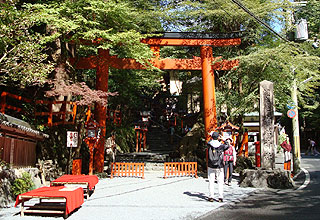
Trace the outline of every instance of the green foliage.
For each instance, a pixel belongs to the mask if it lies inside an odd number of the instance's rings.
[[[129,126],[127,127],[116,128],[115,130],[116,138],[116,144],[120,147],[123,152],[132,152],[136,149],[134,149],[135,145],[135,131],[133,126]]]
[[[276,110],[281,111],[286,108],[286,104],[291,102],[291,92],[294,79],[300,82],[313,76],[313,80],[305,84],[299,84],[299,88],[301,92],[300,99],[304,97],[313,97],[317,94],[315,89],[319,86],[319,75],[320,57],[312,55],[298,44],[284,43],[274,47],[260,47],[252,48],[250,52],[246,55],[235,57],[240,60],[240,66],[222,76],[220,79],[225,86],[218,93],[217,98],[220,103],[225,103],[233,109],[230,113],[231,116],[241,115],[242,113],[256,110],[258,107],[259,82],[266,80],[270,81],[274,83],[275,102]],[[227,84],[231,79],[232,87],[231,91],[228,89]],[[239,79],[242,79],[242,87],[239,89]],[[241,93],[239,92],[241,88]]]
[[[50,62],[46,61],[47,56],[44,52],[44,48],[41,44],[41,35],[34,32],[32,28],[35,24],[31,18],[31,12],[24,9],[18,10],[13,3],[1,3],[0,6],[0,77],[2,85],[11,85],[23,87],[27,85],[39,84],[43,83],[49,73],[53,68],[53,66]]]
[[[141,34],[140,19],[146,14],[135,8],[125,1],[78,0],[78,1],[49,2],[46,4],[28,4],[27,8],[33,12],[33,17],[39,24],[46,23],[51,34],[42,39],[44,43],[52,41],[61,37],[66,38],[66,40],[80,40],[78,39],[90,40],[103,39],[102,44],[98,47],[106,49],[112,49],[116,50],[118,55],[135,58],[138,62],[145,63],[153,55],[146,45],[141,43],[140,40],[150,35],[145,34]],[[157,24],[160,22],[154,16],[151,20],[150,16],[148,22]]]
[[[26,172],[25,171],[22,175],[22,177],[20,178],[15,179],[14,183],[13,184],[11,189],[13,194],[16,196],[23,193],[27,192],[33,189],[34,189],[34,184],[33,182],[30,174]]]
[[[66,67],[61,70],[75,83],[84,81],[93,89],[95,85],[95,70],[75,70],[68,66],[67,59],[69,55],[68,43],[71,39],[77,42],[81,39],[92,40],[103,39],[99,45],[77,45],[77,55],[82,56],[97,55],[98,48],[109,49],[111,54],[120,57],[134,58],[149,68],[145,70],[118,70],[110,69],[109,84],[109,91],[118,92],[119,96],[109,98],[109,106],[113,109],[121,105],[127,128],[121,128],[118,132],[118,145],[123,145],[123,151],[130,151],[134,141],[134,131],[129,127],[136,113],[142,105],[142,98],[152,98],[160,90],[159,79],[163,73],[151,68],[149,61],[153,54],[147,45],[140,43],[141,39],[150,36],[150,33],[163,30],[170,31],[225,32],[239,31],[243,33],[242,42],[239,47],[228,47],[214,48],[214,56],[221,56],[225,59],[240,59],[240,66],[230,71],[216,71],[217,81],[216,87],[217,107],[227,103],[229,117],[240,117],[244,113],[256,110],[258,106],[258,83],[265,79],[274,82],[276,111],[286,111],[286,104],[291,101],[290,93],[294,79],[298,81],[299,101],[302,115],[311,119],[312,125],[319,126],[319,62],[320,50],[314,50],[308,42],[299,44],[281,43],[260,24],[231,1],[217,0],[196,1],[192,0],[154,0],[150,1],[136,0],[80,0],[76,1],[64,0],[62,1],[10,1],[0,4],[0,74],[2,85],[17,88],[36,84],[36,90],[43,89],[39,84],[52,77],[55,68],[62,62]],[[288,0],[277,1],[269,0],[241,0],[243,4],[258,17],[270,25],[283,21],[291,6]],[[64,147],[64,130],[47,129],[37,126],[54,137],[48,144],[52,149],[47,151],[48,155],[57,158],[65,164],[67,152]],[[312,36],[319,32],[319,1],[311,0],[308,5],[295,13],[298,17],[307,18]],[[161,57],[182,58],[191,58],[200,54],[198,48],[189,48],[163,47],[161,51]],[[180,79],[186,81],[195,76],[201,76],[200,71],[180,73]],[[306,83],[299,83],[311,77],[313,79]],[[55,54],[61,49],[61,57]],[[186,90],[195,90],[195,85]],[[231,81],[231,90],[228,86]],[[42,90],[39,94],[45,94]]]
[[[308,22],[308,31],[311,36],[314,37],[318,35],[319,35],[320,27],[319,16],[320,18],[320,2],[317,0],[308,0],[306,6],[302,7],[301,7],[295,12],[296,18],[303,18],[307,20]]]
[[[220,32],[245,31],[246,33],[243,40],[246,42],[256,42],[262,38],[266,30],[251,17],[231,1],[219,0],[215,0],[195,1],[191,0],[185,1],[167,0],[163,8],[166,11],[164,19],[164,27],[168,30],[172,29],[182,31],[213,32]],[[265,1],[253,0],[243,0],[242,3],[259,18],[270,24],[283,19],[284,10],[279,9],[287,9],[290,5],[287,0],[281,1],[275,1],[269,0]]]
[[[142,105],[142,97],[149,99],[159,90],[160,86],[159,82],[160,76],[159,72],[155,71],[137,70],[114,70],[110,73],[109,84],[109,91],[117,91],[119,95],[114,97],[109,97],[109,105],[112,109],[116,109],[117,106],[122,106],[122,111],[124,117],[128,116],[129,112],[127,111],[131,111],[138,112]],[[131,122],[129,119],[129,123]]]

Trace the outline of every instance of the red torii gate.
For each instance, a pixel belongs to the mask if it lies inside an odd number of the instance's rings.
[[[235,46],[240,45],[241,39],[238,33],[226,34],[196,33],[174,33],[163,33],[161,37],[148,38],[141,41],[149,45],[155,56],[151,61],[154,66],[163,70],[202,70],[204,107],[204,117],[206,138],[210,131],[215,129],[217,125],[216,112],[215,92],[214,69],[224,70],[228,70],[238,65],[238,60],[234,60],[230,61],[224,60],[216,62],[220,58],[214,58],[213,55],[212,47]],[[72,58],[70,61],[76,69],[96,69],[96,89],[108,92],[108,77],[109,67],[120,69],[146,69],[146,67],[139,63],[135,59],[127,58],[119,58],[116,56],[110,56],[109,51],[99,48],[97,56],[92,56],[84,58]],[[193,57],[193,59],[160,59],[160,46],[200,46],[201,57]],[[104,138],[101,138],[97,145],[95,157],[95,170],[99,172],[103,172],[104,162]],[[97,104],[95,114],[95,120],[102,126],[101,133],[104,135],[106,131],[106,107]],[[99,41],[93,41],[89,43],[95,44],[99,43]]]

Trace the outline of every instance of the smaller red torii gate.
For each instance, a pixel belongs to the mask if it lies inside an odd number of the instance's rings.
[[[171,33],[163,33],[161,37],[143,39],[142,42],[148,44],[154,53],[154,57],[151,61],[152,65],[162,70],[202,70],[204,107],[204,113],[205,131],[206,135],[217,127],[216,110],[215,93],[214,70],[229,70],[238,65],[238,60],[231,60],[233,61],[223,60],[219,61],[222,57],[214,58],[212,47],[236,46],[241,44],[241,39],[239,33],[223,34],[201,33]],[[96,69],[96,89],[108,92],[108,79],[109,67],[120,69],[146,69],[146,67],[139,63],[135,59],[127,58],[120,58],[110,55],[108,50],[98,48],[98,55],[82,58],[71,58],[69,62],[77,69]],[[200,47],[200,57],[193,57],[193,59],[160,59],[160,46],[183,46]],[[104,164],[104,138],[101,138],[96,148],[95,161],[95,170],[102,173]],[[106,129],[106,107],[97,104],[95,114],[95,120],[102,126],[101,134],[105,135]],[[100,40],[96,40],[89,42],[87,41],[84,43],[99,44]]]

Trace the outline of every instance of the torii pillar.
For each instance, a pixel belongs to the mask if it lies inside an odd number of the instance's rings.
[[[95,109],[95,120],[99,123],[101,131],[101,137],[96,145],[94,157],[95,165],[94,169],[99,172],[102,172],[104,167],[104,147],[105,143],[106,125],[107,116],[106,111],[106,107],[101,105],[102,104],[96,104]],[[109,66],[108,62],[105,58],[105,57],[109,57],[109,52],[108,50],[100,49],[99,47],[98,51],[98,55],[96,71],[96,89],[101,91],[108,92],[108,86]]]
[[[213,48],[207,45],[205,45],[200,47],[201,56],[202,76],[203,95],[204,107],[204,115],[205,133],[207,141],[209,139],[209,135],[208,133],[213,130],[217,127],[216,101],[215,96],[215,86],[214,71],[212,63],[211,65],[213,54],[212,49]]]

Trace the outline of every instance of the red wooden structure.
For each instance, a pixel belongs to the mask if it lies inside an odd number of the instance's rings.
[[[33,100],[20,96],[3,91],[1,92],[0,107],[0,113],[6,113],[6,110],[12,110],[21,113],[26,113],[22,105],[23,104],[28,103],[34,106],[35,111],[34,113],[35,117],[46,117],[47,121],[44,125],[49,127],[64,124],[74,124],[75,122],[77,111],[77,103],[70,101],[60,101],[38,100]],[[121,125],[122,121],[122,114],[120,110],[116,110],[108,109],[107,112],[107,120],[115,125]],[[60,111],[54,111],[53,108],[54,105],[61,105]],[[20,106],[15,106],[9,102],[15,101],[19,101]],[[88,110],[87,115],[89,119],[90,117],[91,111]],[[43,111],[39,111],[39,109],[43,109]],[[68,111],[68,109],[72,109],[72,111]]]
[[[219,47],[240,45],[242,39],[236,34],[220,34],[198,33],[165,33],[160,37],[144,39],[141,42],[148,44],[154,53],[154,58],[151,60],[154,67],[164,70],[202,70],[203,87],[204,109],[205,132],[208,136],[208,132],[215,129],[217,125],[216,113],[215,92],[214,69],[224,70],[228,70],[238,65],[238,60],[228,61],[227,60],[217,61],[221,58],[214,58],[212,47]],[[147,68],[135,60],[128,58],[120,58],[110,55],[108,50],[98,48],[98,55],[84,58],[84,57],[69,59],[76,69],[96,69],[96,89],[108,92],[108,79],[109,67],[120,69],[143,69]],[[190,59],[160,59],[160,46],[183,46],[200,47],[201,56]],[[97,147],[97,151],[95,155],[95,167],[98,172],[102,172],[104,163],[104,139],[101,139]],[[102,134],[104,135],[106,131],[106,107],[99,105],[96,106],[95,118],[102,127]],[[84,44],[98,44],[104,39],[98,39],[91,41],[83,41]]]
[[[221,134],[225,136],[229,136],[232,140],[232,145],[235,146],[237,142],[237,139],[239,135],[238,130],[239,132],[239,127],[232,124],[232,123],[228,121],[226,122],[220,126],[215,129]]]
[[[115,162],[111,164],[111,174],[110,178],[113,178],[114,176],[125,177],[141,177],[143,180],[144,178],[144,172],[145,164],[140,162],[137,163],[133,162]]]
[[[72,189],[73,188],[68,188],[64,186],[54,186],[48,187],[44,186],[19,195],[17,196],[16,200],[15,207],[21,203],[21,209],[20,214],[23,218],[25,213],[38,214],[62,214],[65,220],[68,216],[70,214],[84,203],[83,189],[80,187]],[[38,200],[39,202],[34,201],[34,200]],[[32,199],[33,201],[28,201]],[[54,202],[54,205],[51,203]]]
[[[141,152],[142,150],[145,151],[146,149],[146,135],[148,130],[147,127],[141,126],[135,126],[136,138],[136,152]]]
[[[16,95],[6,92],[1,92],[0,108],[0,112],[4,114],[7,109],[13,110],[17,112],[21,112],[22,113],[26,111],[21,107],[14,106],[10,104],[8,99],[18,100],[20,103],[29,103],[35,105],[35,110],[44,107],[48,110],[40,112],[36,111],[34,113],[35,117],[40,117],[42,116],[47,117],[47,121],[46,126],[54,126],[62,124],[72,124],[74,123],[77,111],[77,106],[75,102],[67,101],[57,101],[37,100],[33,100]],[[60,111],[55,112],[53,111],[53,105],[61,105]],[[68,105],[71,107],[72,111],[68,111]],[[54,118],[58,119],[60,120],[54,120]]]
[[[107,109],[107,119],[109,123],[112,123],[117,126],[120,126],[122,122],[122,114],[120,110],[115,110]]]
[[[255,148],[256,150],[255,155],[256,167],[261,167],[261,150],[260,141],[258,141],[253,144],[255,144]]]
[[[243,137],[241,145],[239,149],[238,155],[241,156],[247,157],[249,156],[248,151],[248,133],[246,130],[243,135]]]
[[[171,177],[192,176],[198,178],[197,173],[197,162],[165,162],[164,165],[164,178]]]

